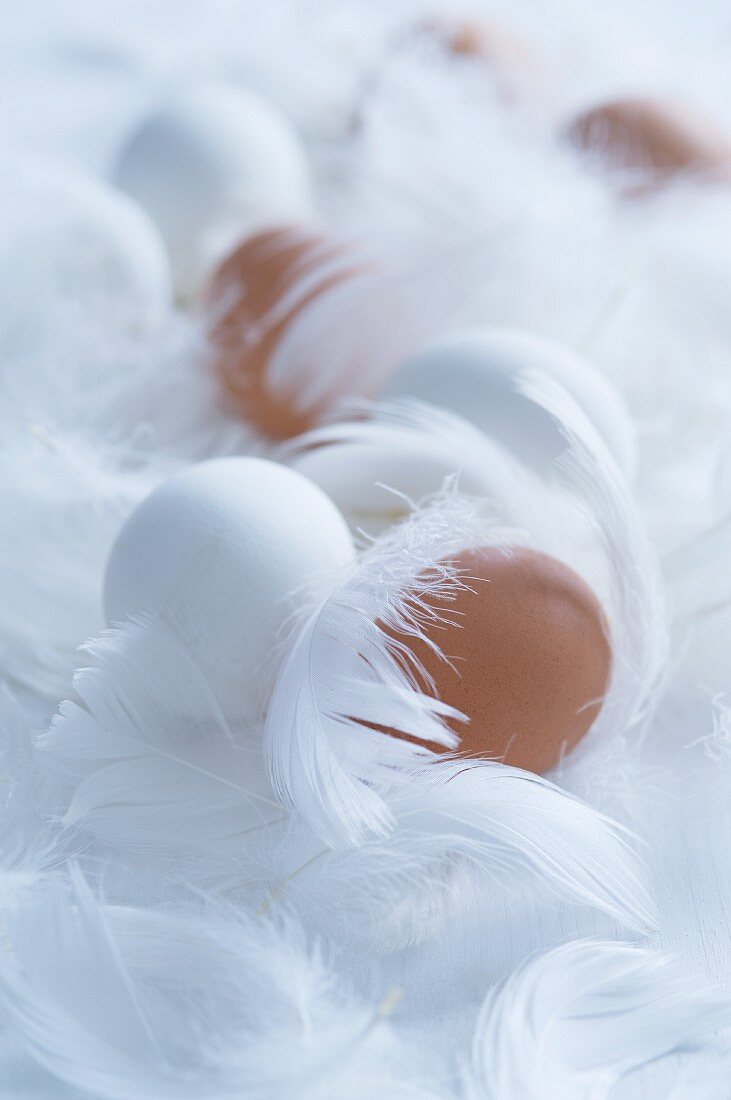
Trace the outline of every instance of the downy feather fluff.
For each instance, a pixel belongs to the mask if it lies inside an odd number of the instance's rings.
[[[104,905],[96,900],[77,868],[71,865],[69,881],[54,875],[7,924],[8,945],[0,953],[0,1000],[7,1023],[31,1058],[59,1079],[98,1099],[125,1100],[134,1097],[216,1100],[334,1096],[367,1094],[364,1086],[394,1088],[394,1095],[425,1096],[414,1081],[413,1092],[392,1077],[399,1058],[386,1021],[393,998],[385,991],[382,1002],[368,1007],[339,987],[319,948],[308,945],[296,921],[245,917],[225,907],[209,905],[203,917]]]
[[[190,845],[212,843],[241,835],[281,817],[284,811],[272,795],[261,760],[260,737],[250,731],[232,728],[221,711],[214,694],[193,655],[175,634],[155,618],[145,618],[110,629],[85,647],[93,662],[76,673],[73,698],[63,703],[49,730],[38,738],[38,748],[47,766],[68,784],[69,798],[62,824],[99,840],[152,854]]]

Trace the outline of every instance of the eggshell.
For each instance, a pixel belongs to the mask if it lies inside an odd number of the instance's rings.
[[[356,527],[360,527],[375,535],[410,512],[409,499],[417,503],[437,491],[459,463],[459,457],[452,461],[446,454],[435,454],[433,450],[407,438],[401,443],[391,441],[380,450],[365,444],[353,444],[345,448],[337,444],[321,446],[304,453],[295,460],[293,467],[319,485]],[[466,492],[480,488],[463,482],[460,487]]]
[[[548,66],[539,53],[527,39],[511,27],[495,21],[476,18],[448,19],[443,17],[429,20],[424,27],[429,33],[439,38],[449,52],[456,57],[465,58],[483,63],[492,74],[500,93],[508,100],[521,98],[530,93],[537,93],[548,81]]]
[[[190,467],[170,479],[144,500],[124,524],[112,549],[106,569],[104,599],[107,622],[115,623],[141,613],[160,613],[175,631],[194,641],[195,651],[227,716],[249,722],[257,720],[264,708],[270,668],[279,644],[284,640],[291,615],[353,560],[354,547],[344,519],[326,496],[303,476],[280,465],[260,459],[234,457],[213,460]]]
[[[439,491],[450,476],[459,475],[459,490],[468,495],[485,495],[488,472],[477,460],[473,465],[470,454],[436,445],[434,440],[390,435],[387,439],[370,443],[326,444],[301,453],[291,465],[322,488],[347,518],[353,528],[374,536],[407,516],[412,508]]]
[[[88,311],[126,331],[141,332],[155,327],[168,309],[172,299],[171,277],[165,247],[157,229],[142,209],[125,194],[81,172],[46,159],[29,157],[7,160],[0,178],[0,297],[3,322],[25,323],[31,332],[39,324],[43,310],[51,311],[63,304]]]
[[[731,138],[705,118],[697,116],[681,105],[646,99],[624,99],[598,105],[577,117],[568,129],[568,139],[579,148],[597,154],[611,167],[646,171],[662,179],[687,171],[731,176]]]
[[[277,226],[251,236],[226,257],[216,270],[205,295],[213,354],[211,363],[220,383],[224,407],[252,423],[263,434],[274,439],[286,439],[313,427],[337,398],[351,392],[362,392],[362,377],[339,389],[335,384],[326,397],[313,405],[303,402],[303,379],[276,380],[270,370],[273,355],[293,322],[325,292],[363,270],[363,260],[355,254],[352,246],[307,226]],[[309,355],[311,350],[302,345],[301,356]]]
[[[568,347],[550,338],[519,330],[487,327],[458,331],[434,342],[401,364],[388,379],[381,395],[385,398],[409,396],[459,414],[541,473],[565,450],[565,441],[554,418],[514,389],[516,383],[523,371],[540,370],[551,376],[565,388],[591,420],[626,474],[632,475],[635,465],[635,439],[632,425],[619,393],[587,360]]]
[[[117,160],[114,177],[118,185],[138,200],[158,225],[169,248],[178,295],[187,301],[197,293],[207,271],[236,241],[259,226],[284,218],[310,217],[312,209],[312,185],[303,147],[287,119],[269,104],[237,88],[220,85],[199,85],[150,114],[129,137]]]
[[[540,773],[548,771],[586,735],[598,714],[609,683],[612,656],[604,616],[596,596],[577,574],[555,559],[531,549],[486,547],[461,553],[455,560],[467,589],[455,593],[453,601],[425,600],[438,612],[441,622],[425,624],[426,634],[448,660],[441,660],[426,643],[406,636],[399,637],[424,670],[416,675],[422,688],[468,715],[469,723],[452,723],[461,740],[459,752],[472,756],[496,758],[504,763]]]

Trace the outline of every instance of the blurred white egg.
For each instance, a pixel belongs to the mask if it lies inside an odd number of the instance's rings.
[[[130,136],[119,154],[113,176],[118,185],[139,201],[157,223],[169,249],[177,292],[184,301],[194,296],[212,265],[227,251],[255,229],[270,222],[311,217],[313,211],[311,178],[303,147],[286,117],[270,104],[238,88],[212,84],[197,86],[147,116]]]
[[[160,233],[145,213],[126,195],[90,176],[43,159],[25,158],[7,161],[0,175],[0,307],[3,328],[17,330],[16,339],[32,341],[39,326],[60,310],[75,312],[86,323],[90,311],[101,320],[131,332],[146,331],[158,324],[171,304],[172,293],[169,263]]]
[[[191,645],[225,713],[232,719],[253,722],[261,715],[274,656],[285,637],[293,613],[334,579],[354,558],[354,546],[344,519],[324,493],[299,473],[263,459],[232,457],[212,460],[187,468],[159,487],[133,512],[120,531],[107,563],[104,592],[105,614],[110,624],[141,613],[156,613]]]
[[[412,439],[384,441],[382,445],[374,446],[364,442],[343,446],[335,444],[307,451],[294,462],[293,467],[320,486],[348,518],[352,526],[374,535],[408,515],[412,504],[417,504],[437,492],[456,467],[446,455],[437,453],[425,443]],[[462,478],[459,486],[467,493],[476,493],[480,486]]]
[[[566,447],[555,418],[515,390],[515,384],[524,371],[541,371],[551,376],[565,388],[591,420],[626,475],[632,475],[635,465],[635,436],[629,415],[618,392],[586,359],[558,341],[521,330],[486,327],[458,331],[431,344],[397,367],[386,383],[382,395],[386,399],[410,396],[462,416],[542,474]]]
[[[412,509],[441,491],[452,478],[461,493],[479,498],[505,517],[518,513],[524,523],[530,504],[530,487],[521,468],[509,455],[462,418],[412,400],[373,403],[368,417],[320,428],[289,445],[289,457],[293,467],[320,486],[344,514],[352,526],[374,536],[408,516]]]

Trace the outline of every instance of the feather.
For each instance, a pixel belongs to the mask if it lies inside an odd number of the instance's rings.
[[[414,400],[402,399],[340,407],[334,420],[283,445],[279,457],[319,484],[355,526],[362,524],[369,533],[377,533],[441,491],[450,478],[464,495],[479,498],[492,514],[502,516],[506,524],[530,527],[537,523],[536,492],[532,480],[516,460],[467,421],[451,413]]]
[[[75,434],[47,432],[38,425],[31,430],[15,434],[6,442],[0,486],[0,569],[3,577],[4,595],[0,612],[0,657],[5,674],[15,683],[56,700],[65,689],[75,664],[77,649],[90,634],[101,627],[100,594],[105,558],[123,518],[151,485],[145,473],[120,472],[112,460],[112,449],[93,444]]]
[[[386,1021],[391,997],[372,1007],[362,1005],[338,985],[320,949],[308,944],[295,921],[248,918],[210,903],[203,916],[109,906],[98,903],[77,868],[71,867],[69,882],[54,876],[9,924],[10,949],[0,952],[0,998],[7,1023],[31,1058],[60,1080],[100,1100],[128,1100],[129,1096],[205,1100],[231,1100],[243,1096],[285,1100],[292,1096],[369,1095],[355,1083],[394,1080],[394,1095],[426,1096],[426,1091],[401,1089],[391,1075],[394,1050]]]
[[[282,305],[283,310],[311,294],[312,282],[326,281],[346,263],[352,268],[346,278],[337,278],[297,310],[279,339],[267,367],[267,383],[271,390],[290,396],[299,410],[316,410],[331,399],[352,396],[372,397],[398,362],[450,323],[463,299],[486,266],[483,247],[466,234],[458,243],[424,248],[423,242],[392,240],[374,256],[372,235],[359,271],[353,272],[351,256],[326,265],[313,275],[306,272],[295,281]],[[370,323],[373,316],[380,317],[378,326]]]
[[[470,1063],[465,1073],[466,1100],[503,1100],[507,1097],[520,1097],[524,1100],[603,1100],[624,1076],[678,1049],[709,1040],[715,1031],[731,1026],[731,999],[686,976],[667,955],[616,942],[576,941],[531,958],[486,999],[477,1024]]]
[[[667,650],[667,638],[658,564],[637,509],[622,475],[602,439],[576,404],[560,386],[546,376],[530,374],[519,381],[519,391],[546,409],[558,422],[567,440],[567,453],[559,459],[566,481],[566,491],[573,500],[582,505],[599,541],[610,570],[609,616],[613,647],[613,664],[610,688],[593,730],[595,739],[631,734],[635,740],[648,725],[665,674]]]
[[[417,762],[430,751],[378,730],[394,729],[452,749],[458,740],[445,724],[445,717],[461,717],[453,709],[415,688],[415,669],[406,647],[385,633],[384,627],[397,634],[425,638],[423,624],[439,617],[424,597],[445,599],[446,616],[450,592],[465,584],[448,559],[474,541],[481,524],[468,504],[455,499],[421,513],[413,522],[393,529],[364,555],[354,572],[327,597],[301,626],[284,658],[270,700],[266,723],[266,755],[273,786],[282,801],[296,810],[329,846],[359,843],[368,831],[384,836],[393,826],[392,816],[377,786],[397,783],[406,765]]]
[[[272,796],[261,761],[261,749],[255,733],[230,728],[200,667],[181,639],[159,621],[149,618],[114,627],[86,647],[94,663],[78,672],[74,681],[75,698],[63,703],[49,730],[38,738],[38,747],[47,767],[72,788],[63,820],[64,826],[110,843],[150,854],[192,844],[224,840],[281,817],[283,811]]]
[[[386,839],[374,835],[357,848],[324,849],[316,836],[292,835],[297,826],[290,825],[280,846],[265,849],[266,869],[276,867],[281,881],[267,896],[265,907],[282,898],[335,938],[361,941],[378,950],[395,950],[426,939],[453,920],[460,909],[462,893],[477,889],[506,890],[543,883],[559,898],[606,913],[625,926],[646,931],[655,927],[655,910],[646,885],[644,867],[629,832],[539,776],[496,763],[451,761],[431,765],[384,799],[395,825]]]
[[[13,909],[35,885],[42,874],[60,860],[52,825],[46,820],[46,808],[49,804],[48,784],[44,781],[31,740],[27,719],[19,702],[5,685],[0,685],[0,913]]]

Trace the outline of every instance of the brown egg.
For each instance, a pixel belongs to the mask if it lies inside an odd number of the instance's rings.
[[[351,380],[340,376],[338,387],[317,405],[304,407],[296,376],[289,385],[272,385],[269,367],[273,356],[290,325],[328,290],[366,269],[366,265],[350,244],[329,238],[322,230],[307,227],[277,226],[252,235],[226,257],[214,273],[206,294],[206,310],[210,319],[209,333],[213,351],[212,365],[221,387],[225,408],[251,422],[261,433],[274,439],[286,439],[313,427],[337,398],[349,394]]]
[[[731,172],[731,140],[704,118],[695,116],[683,108],[672,104],[641,99],[626,99],[599,105],[576,118],[567,129],[568,139],[579,148],[602,156],[609,167],[647,171],[661,181],[683,172],[690,172],[727,175]]]
[[[438,697],[468,715],[469,723],[453,723],[461,740],[459,752],[469,756],[488,757],[541,774],[551,768],[584,737],[600,710],[609,683],[611,656],[606,620],[596,596],[574,571],[553,558],[531,549],[516,548],[506,551],[490,547],[462,552],[455,561],[469,590],[457,591],[453,602],[435,599],[427,602],[438,611],[443,621],[424,629],[448,661],[441,660],[424,642],[399,636],[433,681]],[[422,690],[432,693],[419,675]]]
[[[440,40],[447,51],[456,57],[463,57],[484,63],[491,71],[501,94],[511,100],[521,97],[532,89],[537,89],[547,78],[547,65],[531,44],[517,32],[499,23],[477,19],[464,18],[455,20],[433,19],[424,24],[426,31]]]

